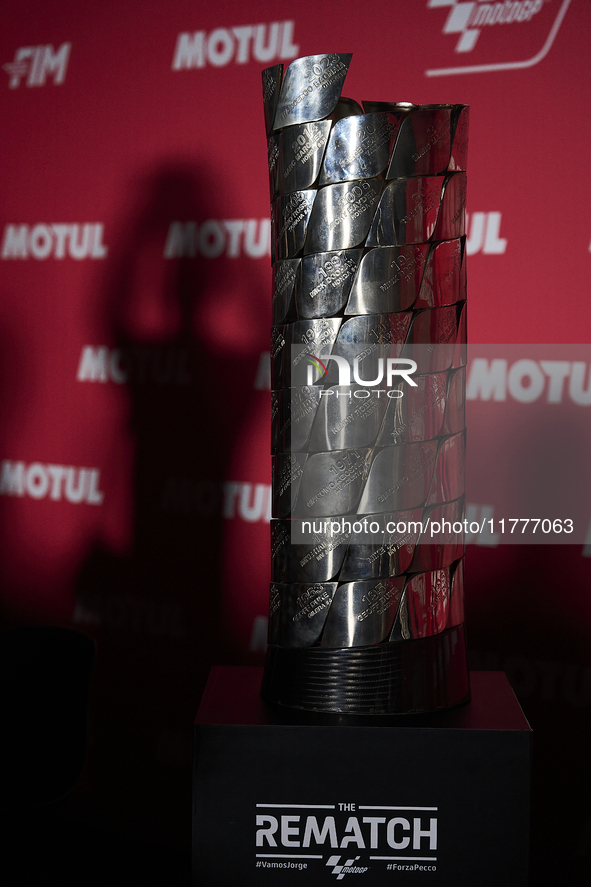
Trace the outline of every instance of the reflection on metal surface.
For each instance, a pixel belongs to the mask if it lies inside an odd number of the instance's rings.
[[[273,299],[272,366],[272,579],[269,616],[269,652],[262,695],[269,701],[325,711],[386,713],[432,709],[461,702],[468,692],[463,633],[466,292],[465,203],[469,108],[462,105],[416,105],[406,102],[356,102],[340,95],[351,57],[347,53],[310,56],[264,72],[263,85],[272,208]]]
[[[321,643],[322,647],[348,647],[365,646],[384,642],[390,633],[397,613],[404,585],[404,579],[400,577],[376,581],[364,581],[344,583],[338,586],[328,613]]]
[[[402,122],[387,174],[387,179],[421,175],[439,175],[449,170],[465,170],[467,155],[467,135],[469,110],[466,106],[457,105],[453,106],[436,106],[414,107]]]
[[[277,259],[296,257],[302,250],[306,237],[308,223],[314,202],[317,195],[315,190],[302,190],[278,198],[272,208],[272,234],[274,247],[273,252]]]
[[[383,313],[394,313],[412,308],[419,294],[424,273],[429,247],[425,244],[410,246],[393,246],[370,249],[363,257],[356,277],[345,313],[350,315]]]
[[[307,57],[294,60],[288,67],[282,83],[274,117],[274,130],[300,123],[315,121],[328,117],[334,110],[338,102],[351,58],[351,54],[327,54]]]
[[[337,250],[357,247],[365,242],[381,194],[382,182],[376,178],[367,180],[346,182],[327,186],[318,190],[316,200],[316,208],[311,216],[305,248],[306,254],[330,250]]]
[[[387,166],[398,129],[399,121],[395,116],[383,112],[358,116],[346,117],[338,121],[332,130],[319,182],[320,186],[349,180],[371,178],[383,172]]]
[[[270,601],[269,638],[270,642],[284,647],[307,647],[319,640],[338,584],[317,582],[312,584],[292,584],[273,583],[271,587]]]
[[[465,173],[459,172],[442,176],[415,177],[395,179],[387,184],[380,199],[366,242],[367,246],[409,245],[433,241],[449,240],[465,235],[465,218],[464,214],[466,189]]]
[[[349,249],[332,252],[322,252],[305,256],[301,261],[301,266],[297,277],[295,298],[297,315],[301,318],[310,318],[327,317],[341,312],[347,301],[362,255],[362,249]]]
[[[284,194],[309,188],[314,184],[319,174],[331,126],[330,120],[302,124],[289,128],[280,134],[277,140],[277,176],[275,189]]]
[[[273,269],[273,325],[283,324],[290,316],[292,307],[294,287],[297,272],[302,259],[286,259],[275,262]]]

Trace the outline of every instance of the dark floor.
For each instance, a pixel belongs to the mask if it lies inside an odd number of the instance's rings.
[[[175,847],[122,835],[105,823],[98,822],[76,807],[76,803],[69,798],[40,810],[23,812],[4,811],[1,844],[5,847],[2,851],[1,880],[4,887],[34,887],[51,883],[60,887],[140,887],[161,887],[187,887],[190,883],[190,847],[181,845]]]

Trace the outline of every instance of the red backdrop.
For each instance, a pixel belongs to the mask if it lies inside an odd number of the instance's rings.
[[[6,0],[0,44],[0,99],[4,130],[0,235],[0,523],[0,584],[5,623],[45,622],[75,625],[98,640],[98,659],[91,701],[90,758],[83,789],[92,804],[118,791],[118,815],[161,833],[186,827],[192,718],[210,662],[260,663],[265,647],[268,584],[270,263],[266,153],[261,100],[261,69],[315,52],[354,52],[343,94],[359,99],[471,104],[468,212],[469,338],[474,344],[468,375],[468,512],[475,518],[574,518],[576,533],[553,544],[524,545],[494,530],[474,538],[467,554],[468,631],[474,667],[506,669],[536,731],[534,825],[536,878],[578,884],[591,853],[590,769],[586,753],[591,699],[590,623],[591,529],[588,470],[591,307],[589,292],[591,186],[586,171],[590,134],[589,7],[581,0],[525,0],[491,3],[433,0],[343,1],[328,9],[306,0],[288,7],[265,2],[196,4],[186,0],[88,4]],[[569,851],[548,863],[549,845]]]

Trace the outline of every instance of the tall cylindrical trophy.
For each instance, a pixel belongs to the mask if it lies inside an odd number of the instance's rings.
[[[431,711],[460,703],[469,697],[463,623],[466,306],[465,237],[466,162],[469,112],[467,106],[353,101],[340,95],[351,57],[348,53],[310,56],[263,72],[271,197],[273,282],[272,379],[273,504],[271,526],[272,576],[269,615],[269,645],[261,695],[267,702],[314,711],[353,714],[393,714]]]

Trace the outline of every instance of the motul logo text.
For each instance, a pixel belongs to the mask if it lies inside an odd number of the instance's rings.
[[[466,228],[467,234],[466,249],[469,256],[473,255],[481,251],[485,254],[492,255],[504,254],[507,247],[507,239],[500,237],[500,232],[502,217],[500,212],[476,212],[466,215]]]
[[[220,482],[212,480],[203,480],[170,477],[163,490],[162,503],[163,510],[175,513],[193,513],[217,515],[230,520],[237,519],[248,523],[261,522],[269,523],[271,516],[271,484],[232,481]]]
[[[588,364],[583,361],[543,360],[522,359],[512,362],[502,359],[475,358],[472,362],[468,376],[466,397],[471,400],[484,400],[505,401],[509,398],[522,403],[530,403],[543,398],[549,403],[562,403],[567,397],[573,402],[582,406],[591,405],[591,375]]]
[[[186,349],[166,348],[154,348],[137,346],[129,349],[111,349],[106,346],[97,346],[85,345],[82,349],[76,377],[78,382],[95,382],[106,383],[110,381],[120,384],[136,382],[159,386],[166,385],[187,385],[192,381],[189,370],[189,355]]]
[[[229,220],[209,220],[199,223],[195,221],[182,222],[176,221],[171,223],[164,249],[164,258],[193,257],[201,255],[207,258],[216,258],[223,255],[229,258],[237,258],[242,255],[257,259],[270,255],[270,219],[231,219]]]
[[[99,490],[100,472],[97,468],[85,468],[36,462],[27,464],[22,461],[2,460],[0,475],[0,495],[4,495],[40,499],[47,498],[54,501],[64,500],[73,504],[85,504],[101,505],[105,495]]]
[[[245,64],[252,60],[262,63],[268,63],[274,59],[293,59],[299,54],[299,46],[293,43],[294,21],[287,21],[264,24],[237,26],[229,28],[218,28],[208,33],[204,31],[197,31],[193,33],[179,33],[172,62],[172,70],[202,68],[208,65],[223,67],[233,62],[237,64]]]
[[[33,259],[42,260],[52,258],[60,260],[70,258],[76,260],[89,259],[105,259],[109,249],[103,244],[104,226],[100,223],[58,223],[50,224],[40,223],[33,226],[25,224],[9,224],[5,226],[1,254],[1,259]]]

